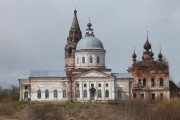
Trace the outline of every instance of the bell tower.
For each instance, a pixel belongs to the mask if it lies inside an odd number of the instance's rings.
[[[79,25],[77,17],[77,12],[75,8],[74,13],[74,15],[71,27],[69,32],[69,36],[67,38],[67,42],[65,46],[65,69],[67,72],[75,68],[75,52],[77,44],[82,37],[82,35]]]

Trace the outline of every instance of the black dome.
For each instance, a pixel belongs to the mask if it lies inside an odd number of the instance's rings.
[[[159,59],[162,59],[163,55],[162,57],[161,51],[158,56]]]
[[[132,58],[136,59],[135,58],[138,56],[134,53],[133,53]]]
[[[148,51],[151,49],[151,45],[148,40],[147,40],[145,44],[144,45],[144,49]]]

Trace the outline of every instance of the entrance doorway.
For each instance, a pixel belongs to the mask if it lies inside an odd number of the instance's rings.
[[[95,100],[96,89],[95,88],[91,88],[90,91],[90,100]]]
[[[28,92],[26,92],[28,91],[24,92],[24,101],[28,101]]]

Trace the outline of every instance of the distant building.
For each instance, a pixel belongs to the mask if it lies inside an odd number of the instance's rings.
[[[158,60],[154,60],[154,54],[152,51],[151,45],[148,40],[148,36],[147,39],[147,40],[144,46],[145,51],[143,53],[142,59],[141,61],[137,61],[136,58],[135,50],[133,56],[132,54],[133,62],[132,66],[128,69],[129,73],[132,73],[133,78],[132,85],[132,93],[133,99],[137,99],[154,100],[158,98],[161,99],[165,99],[163,98],[169,99],[170,97],[169,78],[169,66],[167,62],[168,61],[163,60],[163,55],[162,57],[161,50],[158,56],[159,59]]]
[[[28,100],[33,101],[77,101],[81,102],[94,101],[100,101],[105,102],[109,100],[128,101],[132,99],[136,99],[153,100],[158,98],[163,99],[170,99],[169,80],[169,67],[166,61],[164,61],[161,52],[159,54],[159,60],[155,61],[153,57],[154,55],[151,48],[151,45],[147,39],[144,48],[143,58],[141,61],[137,61],[135,51],[133,55],[133,64],[128,70],[129,73],[112,73],[110,69],[106,67],[105,60],[106,51],[101,41],[97,38],[94,35],[91,23],[88,22],[85,36],[82,38],[81,32],[77,17],[77,10],[74,11],[74,16],[65,47],[65,70],[33,70],[29,73],[24,73],[20,74],[19,78],[20,96],[20,101],[24,101]]]

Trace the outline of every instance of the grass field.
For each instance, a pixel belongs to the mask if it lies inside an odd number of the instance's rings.
[[[175,100],[167,101],[162,101],[154,104],[150,104],[145,102],[135,101],[129,103],[113,104],[108,104],[86,103],[26,103],[22,102],[4,101],[0,102],[0,120],[180,120],[180,99],[173,99]]]

